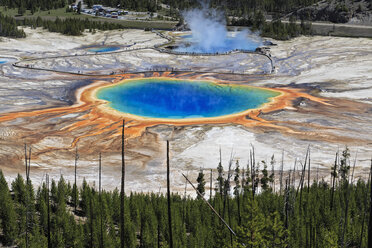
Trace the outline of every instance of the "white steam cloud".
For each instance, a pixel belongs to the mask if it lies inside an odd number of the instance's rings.
[[[209,2],[201,2],[201,8],[184,11],[182,14],[192,32],[191,39],[191,44],[188,46],[185,45],[178,47],[176,51],[202,53],[209,53],[226,52],[237,49],[242,50],[254,50],[262,44],[261,38],[256,34],[254,34],[247,29],[237,32],[229,33],[226,27],[226,23],[224,13],[215,9],[209,7]]]

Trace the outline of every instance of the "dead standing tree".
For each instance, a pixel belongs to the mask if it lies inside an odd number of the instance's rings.
[[[48,244],[48,248],[49,248],[53,247],[51,245],[50,228],[50,208],[49,191],[49,176],[47,173],[46,178],[46,187],[47,191],[46,193],[47,209],[47,236]]]
[[[172,226],[172,222],[171,205],[171,201],[170,196],[171,198],[170,189],[170,180],[169,155],[169,142],[167,139],[167,198],[168,212],[168,216],[169,234],[169,242],[170,248],[173,248],[173,239]]]
[[[103,238],[103,213],[102,198],[101,183],[101,179],[102,159],[101,152],[99,155],[99,195],[100,219],[100,248],[103,248],[103,243],[104,245]]]
[[[26,176],[26,204],[25,202],[26,208],[26,221],[25,234],[26,248],[30,247],[29,246],[29,235],[28,231],[30,222],[29,219],[29,194],[32,193],[30,189],[29,191],[30,180],[29,178],[30,174],[30,170],[31,154],[31,146],[29,149],[29,155],[27,155],[27,146],[26,144],[24,145],[25,157]]]
[[[76,214],[77,208],[78,197],[77,195],[78,191],[77,186],[77,162],[79,158],[78,149],[76,145],[75,156],[75,164],[74,181],[74,210]]]
[[[331,196],[330,207],[331,212],[333,208],[334,196],[335,181],[337,176],[337,171],[338,157],[338,153],[337,151],[335,158],[335,160],[333,168],[333,172],[331,173],[332,183]]]
[[[123,120],[122,127],[122,132],[121,139],[122,143],[121,150],[122,168],[121,183],[120,202],[120,247],[123,248],[125,247],[125,241],[124,216],[124,212],[125,208],[124,207],[125,187],[125,159],[124,140],[124,136],[125,120]]]
[[[283,177],[284,161],[284,148],[282,151],[281,165],[280,170],[280,186],[279,195],[283,194],[282,193],[283,183]]]
[[[372,247],[372,184],[371,179],[369,183],[370,185],[370,197],[369,216],[368,233],[368,247]],[[370,169],[372,172],[372,159],[371,157],[371,162]]]

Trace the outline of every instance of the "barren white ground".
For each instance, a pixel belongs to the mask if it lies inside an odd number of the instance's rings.
[[[295,87],[307,89],[319,96],[329,98],[333,101],[348,101],[352,104],[362,103],[364,110],[358,113],[344,112],[341,108],[339,117],[336,113],[317,113],[309,101],[301,100],[296,108],[269,114],[262,117],[269,120],[290,120],[294,122],[306,124],[316,124],[335,127],[326,134],[351,138],[359,138],[366,141],[360,145],[354,143],[313,140],[306,137],[286,135],[277,131],[243,127],[232,124],[186,126],[178,129],[168,125],[149,128],[148,132],[154,135],[150,145],[140,140],[134,141],[127,159],[127,191],[165,191],[165,140],[171,138],[172,190],[182,192],[184,187],[184,181],[180,173],[188,173],[194,182],[200,168],[208,169],[217,167],[221,148],[223,165],[226,171],[231,154],[243,167],[247,162],[251,145],[255,147],[256,161],[268,161],[274,153],[276,164],[275,170],[279,169],[282,151],[284,150],[284,170],[293,169],[295,159],[303,162],[306,149],[310,144],[313,173],[314,177],[319,167],[319,176],[327,179],[336,152],[349,145],[353,159],[357,151],[356,177],[365,177],[369,169],[372,147],[372,39],[324,37],[301,37],[288,41],[279,42],[270,49],[277,70],[274,75],[246,81],[249,85],[272,87]],[[94,78],[66,75],[42,71],[15,68],[10,64],[18,60],[80,54],[89,54],[88,47],[95,45],[113,45],[121,47],[119,51],[135,47],[147,48],[165,41],[154,33],[134,30],[99,32],[78,37],[68,37],[38,29],[34,30],[26,29],[28,38],[18,40],[3,38],[0,44],[0,59],[10,61],[0,66],[0,114],[50,107],[66,106],[75,102],[73,93],[77,88],[91,83]],[[70,71],[86,70],[104,72],[123,70],[128,67],[145,69],[151,66],[188,67],[200,70],[214,70],[225,69],[230,65],[234,71],[244,71],[250,73],[261,73],[267,69],[267,61],[260,58],[239,56],[205,58],[201,63],[199,58],[177,57],[148,49],[110,55],[99,55],[83,59],[67,58],[52,59],[35,62],[35,66]],[[56,179],[62,174],[66,180],[73,181],[73,148],[69,155],[47,153],[32,161],[31,178],[35,184],[41,183],[46,172]],[[19,161],[23,161],[23,146],[10,146],[8,141],[18,136],[12,125],[17,125],[24,120],[16,120],[12,123],[0,124],[0,167],[10,182],[19,173],[23,174],[23,167],[13,167],[6,162],[11,153],[17,154]],[[103,186],[107,189],[113,189],[120,186],[120,153],[103,152]],[[79,184],[84,178],[93,185],[98,179],[97,156],[89,155],[79,157]],[[70,137],[62,138],[51,135],[31,145],[36,150],[61,146],[68,147],[71,143]],[[79,116],[66,115],[60,118],[72,121]],[[37,124],[24,127],[39,132]],[[137,159],[142,156],[148,159]]]

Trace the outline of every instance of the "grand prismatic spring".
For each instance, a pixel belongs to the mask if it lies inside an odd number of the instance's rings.
[[[223,85],[208,81],[173,80],[165,78],[158,79],[146,79],[125,81],[119,84],[101,89],[97,93],[98,98],[109,102],[110,107],[121,112],[149,118],[174,119],[208,118],[240,113],[248,110],[257,108],[270,101],[271,97],[279,96],[279,92],[263,89],[246,86],[230,85]]]

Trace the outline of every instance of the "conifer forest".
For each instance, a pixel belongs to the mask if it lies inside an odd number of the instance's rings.
[[[270,169],[276,162],[273,156],[268,166],[265,161],[257,162],[252,147],[248,164],[240,166],[239,161],[230,161],[228,174],[223,172],[221,161],[215,170],[200,170],[198,178],[188,178],[185,174],[185,194],[171,194],[169,188],[169,154],[167,154],[168,190],[166,195],[157,192],[123,194],[125,182],[125,160],[122,160],[122,176],[121,189],[110,192],[101,188],[101,176],[104,159],[99,154],[98,175],[99,186],[89,186],[85,180],[79,189],[75,183],[66,182],[62,175],[59,181],[50,180],[47,174],[41,186],[36,189],[29,178],[31,153],[25,152],[26,176],[19,175],[9,186],[0,170],[0,242],[6,246],[29,247],[268,247],[371,247],[371,191],[370,172],[367,181],[354,178],[355,163],[351,157],[348,148],[336,154],[335,162],[330,173],[331,181],[327,182],[319,177],[311,168],[311,156],[309,148],[299,171],[275,171]],[[196,197],[186,196],[186,187],[195,189]],[[212,173],[216,173],[217,181],[212,182]]]

